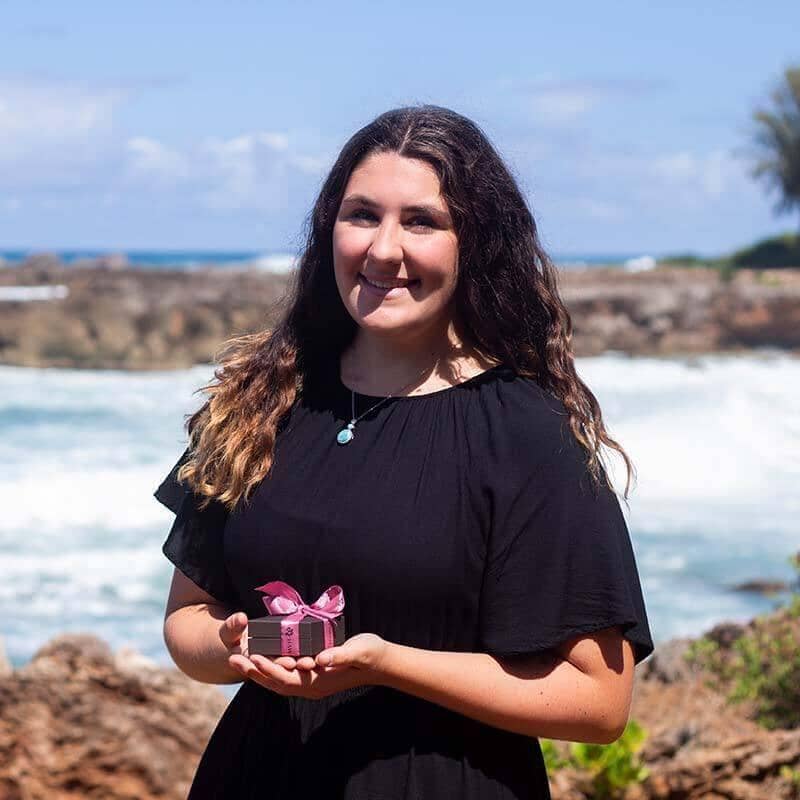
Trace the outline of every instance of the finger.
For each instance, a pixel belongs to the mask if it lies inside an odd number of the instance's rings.
[[[251,658],[252,663],[264,674],[275,681],[279,684],[287,687],[300,685],[300,681],[296,670],[288,670],[273,660],[259,655],[253,655]]]
[[[281,688],[280,684],[262,673],[250,660],[238,655],[229,656],[229,664],[246,679],[274,692],[281,693]]]
[[[239,673],[245,675],[250,667],[251,666],[251,662],[249,658],[239,654],[233,654],[228,657],[228,664]]]
[[[278,664],[288,670],[292,670],[295,669],[297,662],[295,658],[291,656],[281,656],[273,659],[274,663]]]
[[[316,657],[316,664],[323,667],[334,666],[341,666],[349,663],[349,658],[346,651],[339,647],[334,647],[321,651]]]
[[[314,669],[317,665],[314,657],[308,656],[304,656],[297,660],[296,665],[297,669],[306,671]]]
[[[227,617],[222,624],[220,628],[220,636],[223,642],[228,646],[237,644],[242,634],[248,623],[248,617],[242,612],[237,612]]]

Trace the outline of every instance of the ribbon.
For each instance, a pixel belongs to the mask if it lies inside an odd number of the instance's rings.
[[[335,617],[340,616],[345,604],[343,591],[340,585],[333,585],[326,589],[315,602],[309,605],[305,603],[299,593],[290,585],[282,581],[273,581],[255,588],[266,595],[262,598],[269,615],[286,615],[281,621],[281,653],[287,655],[300,655],[299,623],[304,617],[309,616],[322,620],[325,648],[333,647],[334,643],[334,632],[333,627],[336,623]]]

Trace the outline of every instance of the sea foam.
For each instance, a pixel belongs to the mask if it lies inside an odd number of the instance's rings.
[[[203,402],[196,390],[212,377],[211,365],[175,372],[126,373],[0,367],[0,561],[3,565],[0,604],[5,611],[0,629],[13,664],[20,664],[53,635],[64,630],[89,630],[116,646],[131,646],[161,663],[170,663],[160,633],[172,566],[160,551],[173,517],[151,494],[185,448],[184,418]],[[742,356],[706,356],[687,359],[632,358],[614,354],[578,360],[579,374],[598,397],[609,433],[621,443],[637,468],[637,482],[622,506],[631,534],[655,641],[678,635],[695,635],[721,619],[744,619],[773,607],[776,600],[731,590],[734,583],[754,578],[793,579],[787,558],[800,547],[798,480],[800,473],[800,361],[779,353]],[[607,450],[607,463],[619,493],[626,482],[622,461]]]

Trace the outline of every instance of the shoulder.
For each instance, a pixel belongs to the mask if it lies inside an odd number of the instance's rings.
[[[565,459],[574,461],[583,451],[573,434],[569,425],[569,413],[564,403],[533,378],[519,374],[510,367],[503,367],[497,371],[495,378],[482,394],[481,413],[486,425],[492,452],[506,464],[525,464],[529,467],[547,464]]]

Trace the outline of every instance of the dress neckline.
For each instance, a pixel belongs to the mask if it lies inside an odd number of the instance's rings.
[[[353,390],[345,384],[342,380],[338,363],[334,370],[334,374],[336,385],[339,391],[348,395],[352,392],[359,397],[377,401],[384,400],[388,397],[397,401],[406,401],[423,400],[443,396],[480,383],[511,368],[501,362],[456,384],[422,394],[406,395],[371,395]]]

